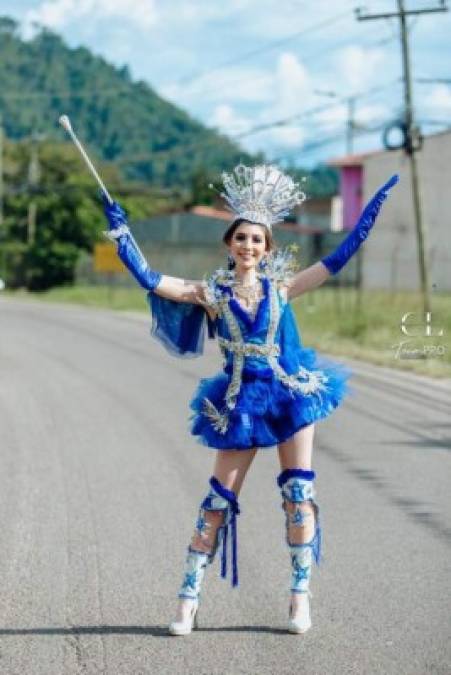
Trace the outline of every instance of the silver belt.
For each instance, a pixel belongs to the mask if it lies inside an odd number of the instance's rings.
[[[242,356],[259,356],[276,357],[280,355],[280,349],[278,345],[274,344],[260,344],[240,342],[234,342],[221,337],[218,339],[220,347],[223,351],[226,350],[234,354]]]

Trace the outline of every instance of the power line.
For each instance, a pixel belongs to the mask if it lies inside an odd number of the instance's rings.
[[[334,133],[333,135],[310,141],[300,147],[293,149],[291,153],[286,150],[285,155],[297,156],[301,154],[303,155],[317,150],[320,148],[325,147],[333,143],[341,142],[343,137],[341,133]],[[386,125],[385,119],[378,122],[378,123],[371,126],[367,126],[356,130],[356,135],[361,136],[368,136],[381,131]]]
[[[178,145],[166,151],[155,152],[131,157],[121,157],[114,161],[118,164],[130,164],[147,163],[153,160],[159,160],[168,158],[172,158],[180,153],[185,154],[195,150],[207,150],[209,146],[216,147],[216,139],[210,139],[202,143],[194,142],[184,145]],[[301,152],[310,151],[328,144],[340,138],[339,133],[332,136],[312,141],[293,152]],[[356,130],[359,136],[375,133],[385,127],[385,120],[372,127],[368,126],[363,127]],[[239,135],[234,136],[230,136],[230,140],[239,140]],[[329,109],[334,106],[323,106],[323,109]],[[269,126],[273,127],[276,125],[272,124]]]
[[[415,82],[423,84],[451,84],[451,78],[430,78],[424,77],[422,78],[415,78]]]
[[[268,43],[259,48],[255,49],[223,62],[211,68],[203,70],[177,80],[175,84],[183,85],[188,84],[200,78],[232,65],[243,62],[263,53],[271,51],[287,44],[306,34],[310,34],[314,31],[320,30],[340,21],[347,16],[349,16],[349,11],[347,10],[315,24],[296,32],[277,40]]]
[[[296,54],[301,60],[302,64],[307,64],[312,61],[316,63],[323,58],[329,56],[341,48],[350,44],[348,37],[346,39],[327,47],[327,49],[322,49],[306,55]],[[248,81],[253,83],[264,82],[268,77],[268,73],[263,73],[254,78],[245,73],[243,75],[236,77],[221,84],[221,93],[227,93],[228,89],[234,86],[246,83]],[[368,42],[351,43],[355,46],[361,47],[365,49],[382,46],[394,41],[395,36],[388,36],[388,37]],[[202,75],[194,80],[197,84],[196,89],[212,86],[208,81],[202,81]],[[205,71],[206,78],[210,73],[216,71]],[[318,69],[314,69],[314,73]]]
[[[301,113],[298,113],[285,118],[264,124],[257,125],[244,132],[234,136],[234,139],[240,139],[261,131],[275,127],[284,126],[294,121],[332,109],[346,102],[349,98],[349,96],[337,98],[336,103],[315,107]],[[353,95],[359,98],[371,95],[387,89],[400,82],[399,77],[397,79],[388,84],[386,84],[374,87],[364,92]]]
[[[131,165],[140,163],[144,163],[154,160],[171,159],[180,154],[187,153],[193,150],[205,149],[209,146],[217,146],[217,138],[210,138],[201,142],[194,140],[190,143],[181,145],[177,144],[167,150],[155,151],[151,153],[144,153],[140,155],[126,156],[121,156],[113,161],[117,164],[127,164]],[[262,131],[274,128],[285,126],[296,120],[300,120],[332,109],[348,101],[349,96],[346,96],[333,103],[315,107],[297,114],[282,119],[269,122],[265,124],[257,125],[243,132],[233,134],[228,137],[231,141],[240,141],[241,139]],[[398,78],[391,82],[383,85],[378,85],[356,95],[363,98],[368,97],[380,92],[400,83],[400,79]]]
[[[247,82],[254,84],[264,82],[271,76],[266,72],[252,77],[245,73],[242,75],[231,80],[229,79],[221,83],[221,92],[226,95],[234,86],[242,86]],[[322,50],[304,57],[298,54],[296,55],[300,60],[302,65],[306,65],[312,61],[317,65],[320,60],[325,57],[330,57],[330,55],[337,51],[345,45],[349,44],[349,40],[341,42],[333,47],[326,50]],[[368,43],[360,43],[356,46],[366,49],[383,45],[393,41],[392,37]],[[207,81],[203,82],[199,80],[198,85],[201,89],[211,86]],[[322,70],[320,68],[314,68],[309,71],[315,73]]]

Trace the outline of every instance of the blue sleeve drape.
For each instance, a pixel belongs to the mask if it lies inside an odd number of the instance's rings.
[[[209,337],[214,337],[214,324],[201,305],[177,302],[160,296],[152,292],[147,295],[152,314],[151,335],[157,339],[172,355],[183,358],[192,358],[200,356],[203,352],[205,337],[205,324],[207,323]]]

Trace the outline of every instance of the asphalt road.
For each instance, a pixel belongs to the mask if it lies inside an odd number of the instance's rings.
[[[111,675],[169,674],[336,675],[347,674],[442,675],[451,673],[450,608],[450,504],[451,384],[357,365],[352,396],[333,416],[317,424],[313,465],[324,534],[324,565],[313,570],[312,628],[304,637],[286,634],[290,569],[284,542],[284,519],[275,480],[278,470],[274,448],[258,452],[240,497],[239,538],[240,586],[235,590],[219,577],[219,561],[208,570],[200,614],[200,629],[187,638],[168,637],[166,627],[173,615],[185,551],[212,466],[214,452],[197,444],[188,434],[188,402],[199,376],[215,372],[220,361],[212,344],[203,359],[179,360],[169,356],[148,334],[148,319],[140,315],[0,300],[0,671],[2,675],[106,674]]]

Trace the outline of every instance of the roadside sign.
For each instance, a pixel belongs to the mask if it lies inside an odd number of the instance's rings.
[[[97,272],[112,272],[123,273],[127,271],[125,267],[119,258],[116,251],[116,245],[112,243],[97,243],[94,247],[94,270]]]

